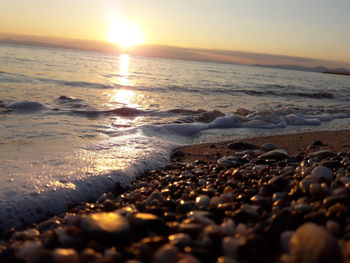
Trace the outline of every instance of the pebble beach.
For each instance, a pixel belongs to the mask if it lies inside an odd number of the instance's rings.
[[[306,262],[350,262],[350,210],[350,129],[341,131],[317,132],[246,139],[221,143],[197,145],[178,149],[172,154],[171,161],[164,169],[149,171],[137,178],[129,187],[115,186],[115,191],[103,194],[96,202],[82,203],[62,214],[22,229],[11,229],[1,234],[0,251],[0,262],[26,262],[30,263],[49,262],[59,263],[112,262],[171,262],[191,263],[202,262],[283,262],[289,263]]]

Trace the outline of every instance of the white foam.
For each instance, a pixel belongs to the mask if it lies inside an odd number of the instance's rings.
[[[44,156],[36,156],[20,163],[23,172],[21,175],[9,173],[8,180],[4,180],[0,187],[0,226],[3,230],[14,226],[16,227],[43,219],[49,214],[56,214],[65,211],[69,205],[75,204],[80,201],[95,200],[103,193],[109,191],[114,188],[116,183],[126,186],[138,175],[148,170],[160,168],[169,162],[169,153],[177,145],[156,137],[144,136],[140,129],[131,134],[110,138],[103,142],[79,150],[68,156],[58,156],[48,159]],[[0,166],[7,167],[16,165],[16,160],[0,160]]]

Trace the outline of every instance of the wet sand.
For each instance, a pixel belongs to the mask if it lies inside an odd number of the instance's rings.
[[[325,149],[337,152],[350,151],[350,130],[342,130],[338,131],[326,131],[302,133],[286,135],[281,135],[264,137],[246,138],[248,139],[238,140],[260,146],[266,143],[273,143],[279,148],[287,150],[288,153],[293,155],[302,152],[307,153],[318,150],[325,150]],[[211,143],[190,146],[179,149],[185,153],[186,155],[179,158],[173,158],[173,160],[188,162],[196,160],[214,161],[219,157],[235,153],[236,151],[228,149],[227,145],[235,141],[227,141],[213,144]],[[308,147],[317,141],[321,141],[325,145],[321,146]]]

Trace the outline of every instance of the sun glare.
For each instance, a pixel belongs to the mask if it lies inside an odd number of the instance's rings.
[[[130,48],[136,45],[141,44],[144,42],[142,33],[141,32],[136,26],[120,19],[115,18],[111,20],[110,25],[108,40],[116,44],[122,48]]]

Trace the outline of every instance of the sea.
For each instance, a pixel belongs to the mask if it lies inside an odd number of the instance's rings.
[[[118,54],[6,44],[0,44],[0,230],[23,226],[65,211],[71,206],[83,202],[95,200],[105,193],[113,190],[116,184],[127,186],[137,177],[146,171],[163,167],[169,162],[171,152],[180,146],[209,142],[214,142],[251,137],[325,130],[350,129],[350,77],[317,73],[238,65],[130,56],[126,54]]]

